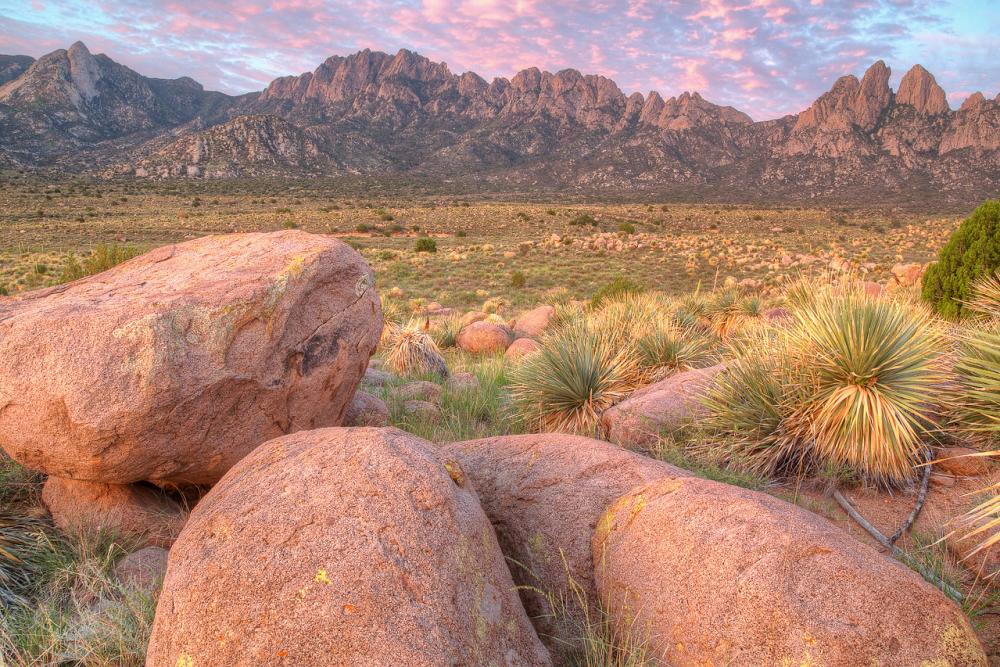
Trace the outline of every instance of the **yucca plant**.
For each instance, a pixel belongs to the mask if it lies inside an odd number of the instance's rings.
[[[438,321],[431,327],[429,332],[432,338],[439,349],[447,349],[455,346],[457,337],[462,327],[461,317],[457,315],[452,315]]]
[[[889,486],[910,480],[935,427],[930,400],[943,378],[940,368],[941,336],[927,311],[850,292],[844,295],[822,294],[797,312],[794,325],[786,333],[762,329],[756,342],[753,337],[740,343],[737,358],[726,373],[719,376],[705,401],[711,412],[705,423],[719,433],[721,443],[711,449],[723,459],[761,474],[807,474],[825,468],[844,470],[869,481]]]
[[[872,481],[890,485],[910,480],[934,427],[929,402],[943,379],[939,364],[943,339],[928,312],[895,302],[850,293],[840,296],[821,295],[814,304],[799,311],[791,335],[791,347],[810,393],[798,408],[792,425],[802,442],[811,442],[817,458],[831,464],[845,466]]]
[[[718,293],[708,303],[706,307],[706,314],[712,328],[719,337],[726,338],[751,324],[760,323],[763,317],[763,303],[759,296],[753,295],[744,295],[739,290],[729,289]]]
[[[639,294],[627,294],[605,300],[600,308],[592,312],[588,318],[595,329],[604,331],[616,337],[619,345],[626,346],[635,346],[638,340],[667,324],[669,320],[669,308],[662,295],[654,293],[643,293]]]
[[[426,330],[424,323],[417,320],[410,320],[406,325],[395,328],[386,345],[385,365],[391,370],[402,375],[429,373],[437,374],[444,377],[448,375],[447,365],[432,337]]]
[[[803,388],[796,380],[796,371],[791,366],[793,360],[787,349],[787,338],[773,337],[762,332],[756,336],[744,338],[739,356],[729,362],[725,372],[718,374],[703,400],[709,414],[702,424],[714,437],[703,440],[692,449],[711,460],[764,477],[802,473],[812,466],[812,451],[790,429],[795,408],[801,401]]]
[[[637,356],[633,348],[619,345],[621,333],[597,327],[584,321],[570,323],[544,336],[539,352],[524,358],[523,362],[514,372],[511,383],[513,404],[529,426],[540,430],[595,435],[602,412],[625,397],[636,387],[640,377]]]
[[[0,611],[13,605],[26,603],[25,594],[31,589],[34,570],[36,566],[35,557],[39,548],[39,544],[44,535],[44,526],[39,520],[30,517],[5,513],[0,515]]]
[[[956,404],[956,426],[974,439],[995,448],[978,455],[989,456],[1000,456],[996,446],[1000,440],[1000,281],[995,275],[977,283],[973,298],[967,306],[974,312],[989,319],[978,328],[970,329],[960,337],[959,359],[955,369],[959,387],[959,395]],[[965,532],[965,538],[976,537],[980,543],[966,558],[993,547],[1000,539],[1000,482],[983,489],[988,498],[977,505],[962,518],[956,530]]]
[[[712,362],[712,345],[707,338],[690,329],[683,329],[667,324],[662,323],[637,341],[637,347],[641,366],[648,380],[652,381],[662,379],[678,372],[708,365]]]

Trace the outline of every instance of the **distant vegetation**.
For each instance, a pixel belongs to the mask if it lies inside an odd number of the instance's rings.
[[[142,250],[133,246],[127,246],[98,244],[91,253],[80,260],[75,255],[71,255],[64,266],[61,276],[61,282],[68,282],[105,271],[140,254]]]
[[[972,298],[974,283],[978,280],[992,275],[1000,269],[1000,201],[987,201],[978,207],[959,227],[941,250],[937,261],[929,267],[924,276],[922,294],[924,299],[931,303],[940,315],[949,319],[956,320],[968,313],[967,302]]]

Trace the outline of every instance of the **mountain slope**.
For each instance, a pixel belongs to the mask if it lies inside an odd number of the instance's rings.
[[[665,193],[754,199],[758,198],[843,200],[964,202],[995,195],[1000,183],[1000,101],[976,93],[954,111],[933,76],[918,64],[905,74],[896,93],[889,87],[890,69],[880,60],[860,78],[845,75],[802,113],[759,123],[734,108],[716,105],[691,92],[665,99],[657,93],[625,95],[611,79],[570,69],[552,73],[533,68],[489,82],[473,73],[454,74],[444,65],[403,49],[394,55],[369,50],[329,58],[312,72],[275,79],[263,92],[234,97],[207,91],[190,79],[163,80],[144,77],[78,43],[36,60],[0,56],[0,122],[0,153],[8,163],[155,176],[224,177],[271,174],[330,175],[411,175],[499,190],[547,188],[578,192]]]

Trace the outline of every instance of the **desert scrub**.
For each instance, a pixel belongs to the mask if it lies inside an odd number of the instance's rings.
[[[447,377],[448,371],[445,361],[432,337],[420,321],[412,319],[404,325],[392,327],[385,345],[385,364],[391,370],[402,375],[425,373]]]
[[[141,250],[133,246],[127,246],[98,244],[89,255],[85,256],[81,262],[75,255],[70,255],[63,268],[60,282],[68,282],[105,271],[125,261],[141,254]]]
[[[414,246],[414,251],[420,253],[420,252],[427,253],[437,253],[437,245],[435,240],[427,237],[425,237],[417,240]]]
[[[910,479],[936,429],[928,399],[944,379],[939,363],[943,342],[937,327],[927,312],[898,302],[852,294],[819,296],[814,303],[797,311],[794,324],[788,331],[763,334],[759,346],[751,345],[716,382],[705,400],[712,414],[707,421],[723,438],[712,450],[731,463],[765,475],[806,474],[825,469],[844,469],[860,478],[884,486],[900,485]]]
[[[514,406],[529,428],[545,432],[561,432],[595,436],[601,413],[627,396],[638,385],[640,378],[638,357],[633,347],[618,345],[619,332],[597,327],[586,321],[573,321],[542,337],[540,351],[524,358],[512,373],[511,392]]]
[[[967,303],[972,297],[976,281],[995,274],[1000,268],[1000,200],[984,202],[962,223],[939,253],[937,261],[930,265],[924,275],[921,293],[924,300],[930,303],[941,316],[954,320],[961,319],[968,311]]]

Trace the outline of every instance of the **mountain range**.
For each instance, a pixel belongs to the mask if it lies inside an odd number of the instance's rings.
[[[489,82],[472,72],[453,74],[447,66],[403,49],[394,55],[369,50],[329,58],[312,72],[277,78],[263,91],[234,96],[208,91],[191,78],[160,79],[143,76],[79,42],[41,57],[0,56],[0,168],[42,169],[107,176],[213,178],[257,176],[400,176],[480,190],[709,196],[717,198],[963,204],[996,195],[1000,181],[1000,100],[975,93],[954,111],[932,74],[917,64],[905,74],[895,92],[889,86],[890,70],[882,60],[871,65],[861,79],[845,75],[803,112],[757,123],[735,108],[710,103],[695,92],[664,99],[659,93],[625,95],[612,79],[568,69],[552,73],[533,68]]]

